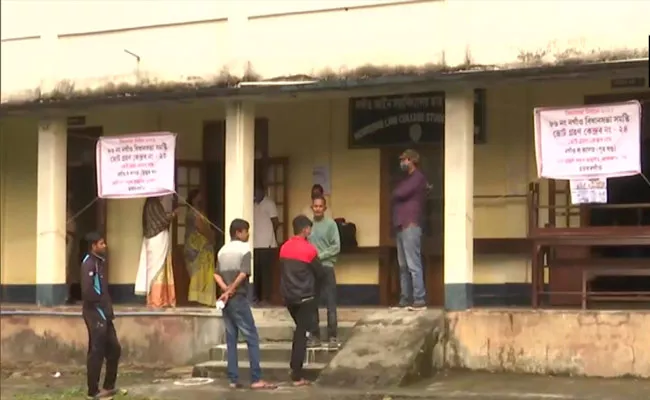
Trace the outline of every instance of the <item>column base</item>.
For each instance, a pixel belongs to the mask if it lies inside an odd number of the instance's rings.
[[[470,283],[452,283],[450,284],[445,284],[445,310],[457,311],[466,310],[473,307],[473,285]]]
[[[40,306],[52,306],[63,305],[68,295],[68,286],[65,284],[36,284],[36,304]]]

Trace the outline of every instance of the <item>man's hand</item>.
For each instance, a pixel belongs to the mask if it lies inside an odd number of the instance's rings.
[[[224,303],[226,302],[232,297],[233,293],[232,291],[228,290],[227,289],[218,299],[218,301],[223,301]]]

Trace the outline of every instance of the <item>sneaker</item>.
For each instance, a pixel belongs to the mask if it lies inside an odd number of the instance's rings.
[[[328,348],[332,349],[336,349],[340,348],[341,344],[340,343],[336,337],[331,337],[333,338],[329,338],[328,343]]]
[[[313,337],[309,337],[307,343],[307,348],[314,348],[321,347],[322,345],[321,341],[319,338]]]
[[[88,395],[87,398],[89,400],[112,400],[115,394],[114,390],[108,391],[110,390],[104,390],[104,389],[99,392],[93,396],[94,395]]]

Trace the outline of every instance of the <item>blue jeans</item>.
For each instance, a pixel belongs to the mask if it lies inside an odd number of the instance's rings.
[[[404,306],[413,304],[419,306],[426,304],[426,293],[421,253],[421,241],[422,231],[420,227],[416,226],[410,226],[398,232],[396,236],[397,251],[397,255],[400,272],[400,287],[401,291],[399,305]]]
[[[239,331],[242,334],[247,344],[250,363],[251,379],[251,383],[255,383],[261,380],[260,354],[259,337],[248,299],[244,295],[237,294],[228,301],[223,311],[223,318],[226,330],[227,360],[227,372],[228,378],[231,383],[238,383],[239,378],[238,371],[238,355],[237,348]]]

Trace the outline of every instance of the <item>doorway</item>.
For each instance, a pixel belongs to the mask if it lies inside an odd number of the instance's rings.
[[[548,193],[549,225],[560,228],[591,227],[605,229],[610,226],[650,226],[650,187],[641,176],[608,179],[608,204],[600,204],[575,206],[571,204],[569,181],[549,180]],[[552,249],[551,260],[575,260],[608,259],[612,261],[612,265],[629,265],[647,262],[650,264],[650,249],[646,246],[559,246]],[[549,268],[549,292],[554,293],[568,293],[570,294],[550,294],[549,304],[555,306],[575,306],[580,304],[579,297],[569,293],[581,293],[582,285],[582,277],[583,269],[579,264],[570,264]],[[642,171],[646,177],[650,172],[650,92],[598,95],[585,97],[584,104],[604,104],[634,100],[638,100],[642,103],[641,148],[641,157]],[[600,276],[590,281],[590,290],[596,292],[650,292],[650,278],[639,276],[632,277],[620,276]]]
[[[443,260],[444,214],[444,144],[415,147],[420,156],[420,168],[428,180],[429,185],[422,224],[423,232],[421,249],[425,283],[428,297],[427,301],[430,306],[438,307],[444,305],[444,277]],[[381,270],[385,277],[379,277],[385,287],[380,287],[380,291],[386,293],[385,297],[390,304],[397,304],[400,292],[399,281],[399,267],[397,261],[397,253],[392,218],[391,194],[398,182],[404,178],[404,172],[399,169],[399,156],[405,148],[381,148],[380,165],[380,246],[388,249],[387,259],[388,268]]]
[[[96,159],[95,154],[96,142],[103,133],[103,129],[100,125],[94,127],[80,127],[68,128],[67,133],[67,215],[66,220],[74,218],[68,225],[66,239],[67,244],[66,283],[69,289],[68,300],[71,303],[81,300],[79,268],[89,245],[83,239],[86,233],[95,231],[105,236],[106,232],[106,201],[97,198]]]
[[[208,220],[226,233],[229,222],[225,220],[225,136],[226,128],[224,119],[214,121],[205,121],[203,125],[203,172],[205,201]],[[276,233],[278,244],[282,243],[287,237],[286,221],[288,212],[286,179],[288,162],[288,158],[269,158],[269,124],[267,118],[255,118],[255,142],[254,183],[265,188],[267,195],[276,203],[280,225]],[[281,304],[279,293],[275,290],[270,295],[266,295],[261,301],[273,304]],[[279,277],[277,262],[269,267],[273,271],[270,275],[274,281],[272,288],[279,288]],[[215,249],[219,249],[225,242],[225,237],[223,233],[217,231]]]
[[[585,104],[599,104],[635,100],[640,100],[642,107],[641,130],[641,163],[642,175],[608,179],[608,205],[600,206],[596,205],[587,207],[587,215],[589,226],[650,226],[650,185],[646,180],[650,173],[650,91],[645,93],[590,96],[585,98]],[[594,291],[615,292],[639,292],[650,291],[650,277],[640,276],[633,277],[617,276],[604,276],[593,279],[591,286]],[[611,246],[599,248],[595,247],[591,249],[591,256],[617,259],[646,259],[650,266],[650,246]]]

